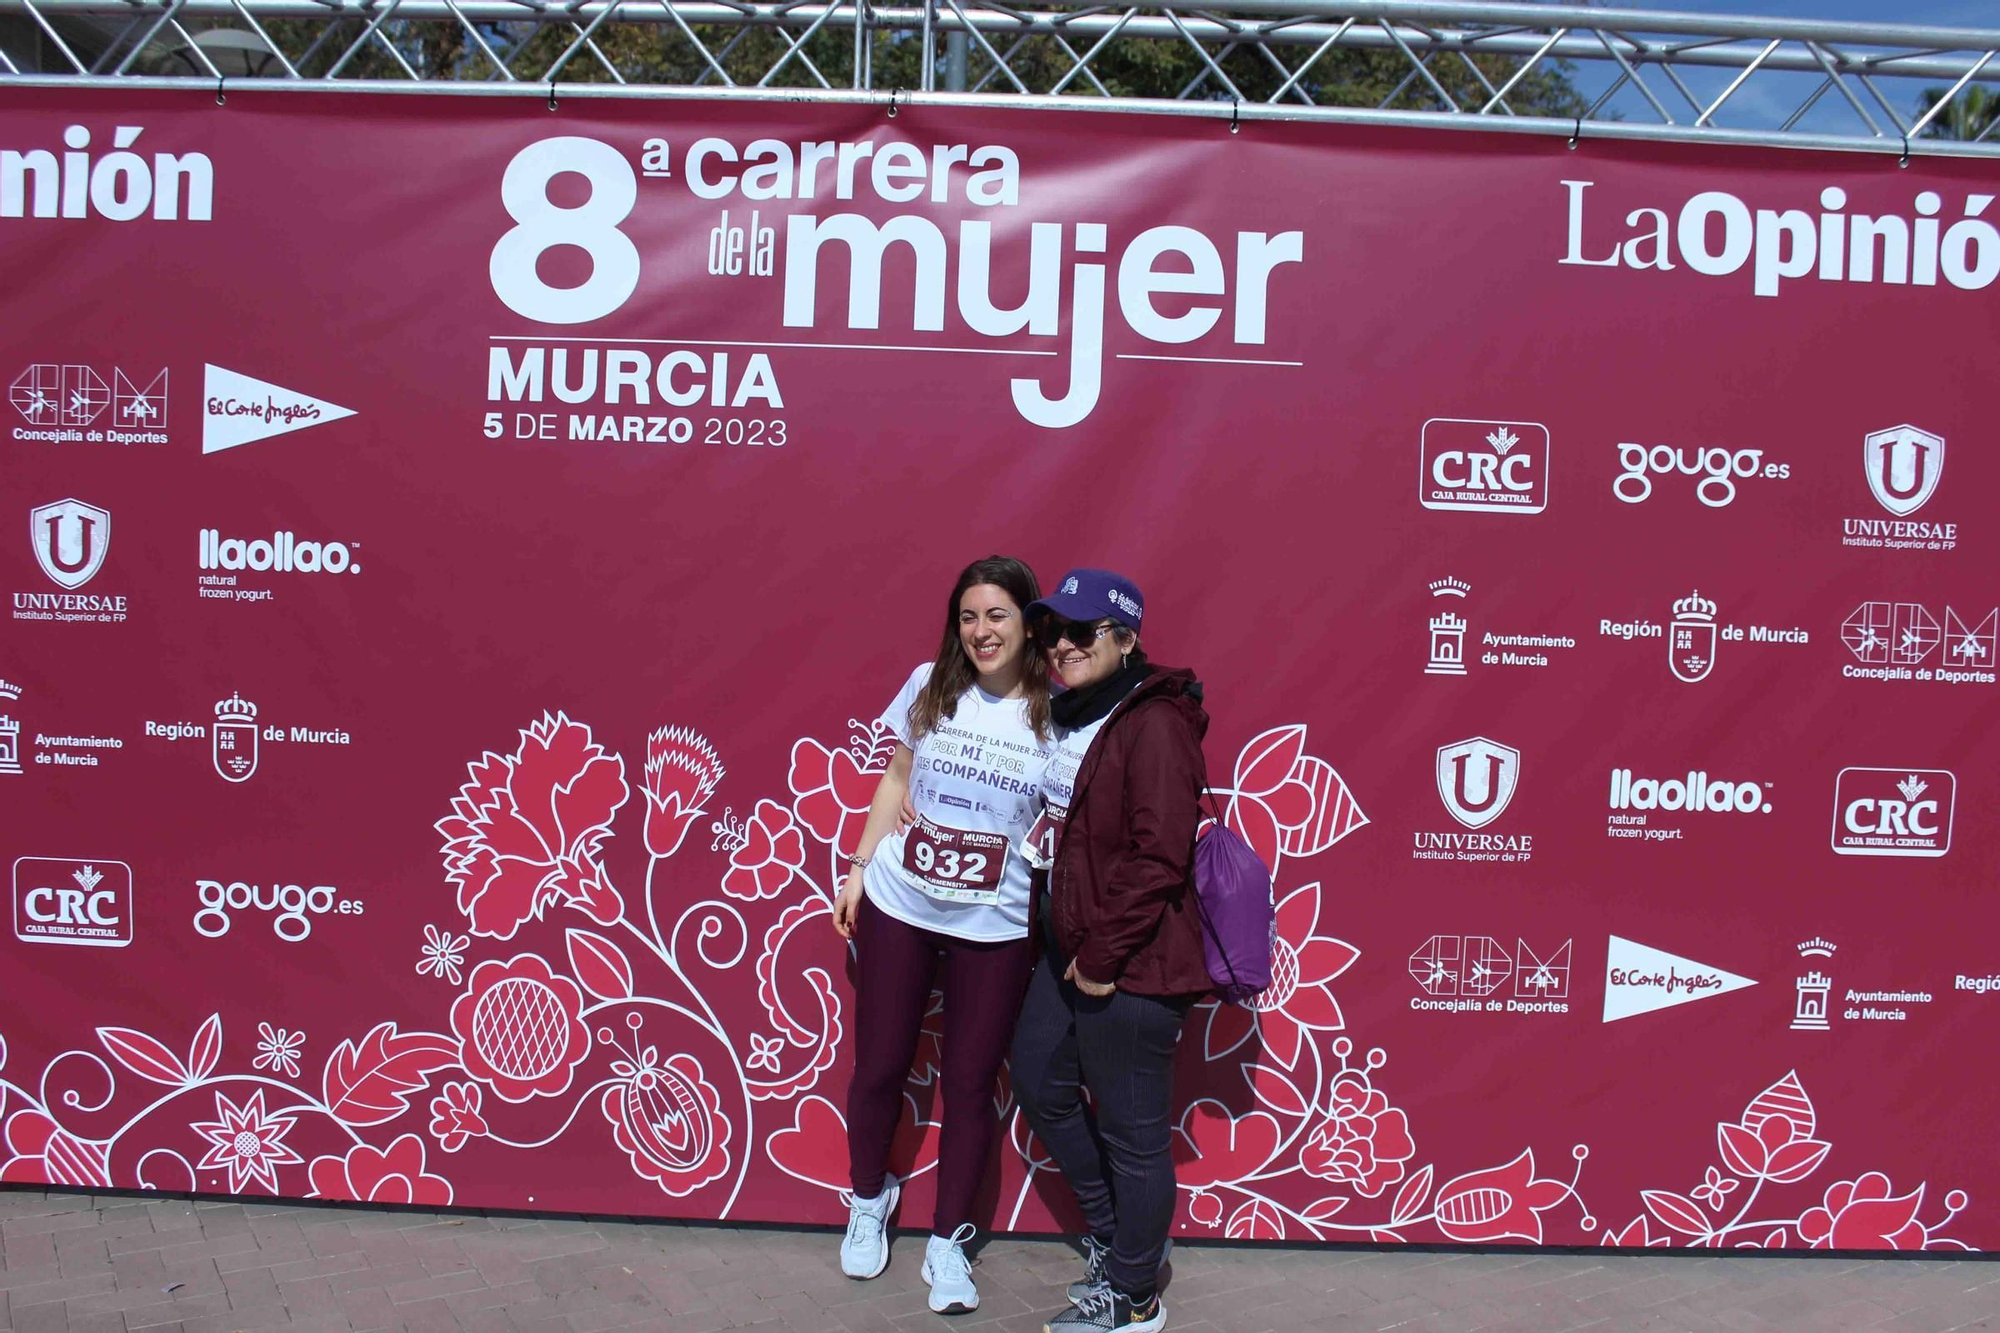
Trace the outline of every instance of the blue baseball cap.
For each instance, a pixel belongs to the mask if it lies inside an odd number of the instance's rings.
[[[1091,622],[1109,617],[1134,630],[1140,629],[1143,612],[1143,597],[1137,586],[1124,576],[1103,569],[1077,568],[1068,572],[1053,593],[1034,602],[1025,611],[1030,622],[1046,614],[1077,622]]]

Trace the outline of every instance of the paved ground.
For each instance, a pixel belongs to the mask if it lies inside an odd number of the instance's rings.
[[[986,1247],[976,1270],[985,1302],[978,1313],[944,1322],[928,1312],[918,1278],[922,1237],[900,1235],[889,1272],[872,1283],[851,1283],[836,1272],[837,1237],[824,1233],[85,1196],[15,1188],[0,1190],[0,1329],[23,1333],[201,1333],[272,1329],[532,1330],[561,1333],[630,1327],[697,1333],[736,1328],[834,1333],[1038,1330],[1078,1262],[1057,1242],[999,1240]],[[1870,1261],[1583,1255],[1379,1253],[1201,1246],[1177,1252],[1168,1296],[1174,1333],[1273,1333],[1292,1330],[1466,1331],[1864,1329],[1935,1332],[2000,1326],[2000,1264],[1976,1260]]]

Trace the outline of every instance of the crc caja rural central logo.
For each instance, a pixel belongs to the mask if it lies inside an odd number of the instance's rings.
[[[1437,510],[1534,514],[1544,511],[1548,502],[1550,434],[1540,423],[1436,418],[1424,422],[1420,444],[1419,500],[1424,507]]]
[[[1956,789],[1956,775],[1944,770],[1849,767],[1837,775],[1832,846],[1836,853],[1850,855],[1935,858],[1944,856],[1950,849]]]
[[[15,938],[25,942],[121,948],[133,941],[132,872],[125,862],[98,859],[83,860],[22,856],[13,863],[13,905]]]

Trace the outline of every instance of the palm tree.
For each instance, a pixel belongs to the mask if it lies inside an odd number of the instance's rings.
[[[2000,133],[1992,133],[1996,120],[2000,120],[2000,94],[1985,86],[1968,86],[1960,91],[1926,128],[1925,133],[1930,137],[1971,142],[1985,137],[2000,142]],[[1931,88],[1922,93],[1922,110],[1927,112],[1946,96],[1947,89]]]

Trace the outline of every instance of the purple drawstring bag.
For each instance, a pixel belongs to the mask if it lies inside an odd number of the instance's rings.
[[[1276,936],[1272,873],[1246,841],[1218,818],[1197,839],[1194,851],[1195,901],[1205,929],[1203,943],[1206,969],[1221,1000],[1241,1005],[1257,998],[1269,985]]]

